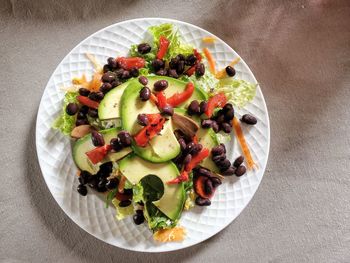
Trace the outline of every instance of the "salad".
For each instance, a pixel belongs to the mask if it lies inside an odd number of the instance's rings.
[[[239,61],[238,57],[223,69],[216,69],[216,64],[210,50],[214,37],[203,37],[203,50],[184,42],[173,24],[161,24],[149,27],[143,43],[132,45],[127,56],[110,57],[105,65],[101,66],[93,55],[86,54],[94,66],[94,73],[90,81],[85,75],[72,79],[72,86],[63,88],[65,94],[62,111],[52,126],[72,139],[72,155],[78,170],[77,174],[79,183],[77,190],[81,196],[87,196],[88,189],[105,194],[106,207],[112,204],[116,207],[116,221],[131,216],[136,225],[146,224],[153,233],[154,239],[161,242],[180,241],[185,238],[185,229],[178,225],[181,214],[195,206],[210,206],[212,198],[226,176],[242,176],[249,169],[256,168],[242,130],[241,125],[255,125],[258,121],[253,115],[245,114],[239,120],[235,115],[235,111],[243,107],[255,97],[257,84],[250,83],[236,78],[235,66]],[[225,142],[229,142],[233,134],[237,139],[243,154],[232,163],[226,157]]]

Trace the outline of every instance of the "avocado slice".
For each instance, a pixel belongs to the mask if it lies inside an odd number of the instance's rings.
[[[179,176],[179,172],[175,164],[170,161],[161,163],[151,163],[141,158],[134,154],[131,154],[119,162],[120,171],[133,185],[137,184],[140,180],[148,175],[154,175],[158,177],[163,183],[164,187],[164,193],[161,198],[153,203],[159,210],[171,219],[175,220],[179,218],[185,201],[186,195],[184,189],[183,183],[170,185],[165,183]]]
[[[106,120],[111,119],[120,118],[120,103],[122,95],[124,91],[127,87],[129,85],[130,81],[128,81],[116,87],[107,93],[101,102],[98,108],[98,115],[100,120]]]
[[[175,94],[176,92],[180,93],[184,91],[188,82],[186,82],[176,79],[168,77],[162,76],[147,76],[148,80],[149,81],[147,86],[152,89],[155,82],[159,80],[167,80],[168,84],[168,88],[164,89],[165,96],[168,98]],[[191,101],[195,100],[199,100],[199,101],[208,99],[208,96],[206,92],[202,90],[199,86],[196,86],[194,91],[192,95],[188,100],[181,104],[176,107],[181,108],[183,108],[187,107],[190,103]]]
[[[150,101],[141,101],[139,98],[139,93],[143,86],[136,80],[132,80],[124,92],[121,99],[121,107],[122,127],[133,135],[135,135],[143,127],[137,124],[137,118],[138,114],[143,113],[151,114],[154,113],[159,113],[157,106]],[[152,139],[147,147],[138,147],[134,142],[132,146],[136,154],[145,159],[155,163],[168,161],[176,157],[180,152],[180,146],[173,132],[173,127],[171,119],[165,122],[164,127],[160,134]]]
[[[91,137],[91,133],[90,133],[79,139],[74,143],[72,151],[73,159],[76,165],[80,170],[84,170],[89,172],[93,174],[97,173],[99,169],[99,164],[93,165],[89,160],[85,153],[95,148],[95,147],[92,143]],[[113,153],[109,153],[106,157],[101,163],[112,161],[116,161],[122,158],[128,154],[132,151],[131,147],[128,147],[118,152]],[[115,128],[108,129],[99,131],[103,136],[106,143],[109,143],[112,138],[116,138],[118,133],[121,129]]]

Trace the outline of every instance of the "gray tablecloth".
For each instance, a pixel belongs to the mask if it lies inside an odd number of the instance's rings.
[[[106,1],[0,0],[0,114],[1,128],[0,145],[1,149],[0,218],[0,262],[165,262],[171,260],[175,262],[350,262],[350,57],[350,4],[349,0],[270,1]],[[45,184],[38,164],[35,147],[35,119],[41,95],[52,72],[64,56],[81,40],[97,30],[116,22],[137,17],[158,17],[173,18],[193,23],[216,34],[234,48],[248,63],[260,83],[267,102],[271,123],[271,150],[266,172],[261,185],[250,204],[232,224],[213,238],[196,246],[176,252],[157,254],[135,253],[113,247],[98,240],[83,231],[68,218],[54,201]]]

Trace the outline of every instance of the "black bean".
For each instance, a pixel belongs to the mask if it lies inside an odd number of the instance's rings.
[[[228,103],[224,105],[223,109],[222,109],[224,113],[226,113],[231,110],[233,109],[233,108],[232,104]]]
[[[198,196],[195,201],[196,205],[201,206],[210,206],[211,204],[211,203],[210,199],[206,198],[201,198],[203,197]]]
[[[192,155],[191,154],[187,154],[185,158],[184,157],[183,165],[187,165],[191,162],[192,158]]]
[[[105,73],[112,70],[108,64],[105,64],[103,67],[103,72]]]
[[[91,175],[88,171],[81,171],[79,178],[79,179],[80,184],[84,184],[83,185],[87,184]]]
[[[179,138],[178,141],[180,145],[181,150],[184,151],[186,148],[186,143],[184,139],[183,138]]]
[[[237,168],[235,172],[236,176],[239,177],[245,174],[246,172],[246,167],[242,165],[241,165],[238,167]]]
[[[119,206],[120,207],[126,207],[130,205],[131,205],[131,201],[129,200],[122,200],[124,201],[120,201]]]
[[[223,183],[221,181],[218,177],[213,176],[215,177],[211,177],[210,179],[212,182],[214,188],[216,188]]]
[[[185,57],[183,54],[178,54],[175,58],[179,61],[185,61],[186,58]]]
[[[99,90],[105,94],[113,88],[112,84],[110,83],[103,83],[100,88]]]
[[[140,225],[141,224],[145,221],[145,217],[144,216],[142,210],[137,210],[135,215],[133,215],[133,220],[136,225]],[[137,212],[140,211],[142,212]]]
[[[114,72],[116,76],[116,78],[121,78],[121,77],[123,74],[125,70],[122,68],[120,68],[114,71]]]
[[[123,146],[120,141],[119,138],[113,138],[112,140],[111,138],[110,144],[112,148],[115,152],[121,151],[123,148]]]
[[[179,77],[176,70],[175,69],[172,69],[168,70],[168,76],[174,78],[178,78]]]
[[[218,124],[220,124],[224,122],[225,122],[225,117],[223,112],[221,111],[219,111],[216,116],[215,119]]]
[[[189,66],[192,66],[196,63],[197,59],[195,55],[191,54],[187,56],[185,60],[185,64]]]
[[[116,87],[122,84],[122,82],[118,79],[117,79],[110,83],[112,85],[112,89],[114,87]]]
[[[238,167],[244,162],[244,157],[242,156],[240,156],[236,158],[233,164],[233,166]]]
[[[257,121],[256,117],[250,114],[244,114],[241,119],[241,121],[249,125],[254,125],[258,122]]]
[[[88,89],[84,88],[80,88],[79,90],[79,94],[82,96],[87,96],[91,93],[90,92]]]
[[[200,144],[195,144],[192,148],[190,152],[192,155],[197,155],[203,148],[204,147]]]
[[[158,92],[165,90],[168,86],[168,82],[165,80],[158,80],[160,81],[156,81],[154,84],[154,90]]]
[[[93,145],[97,147],[99,146],[103,146],[105,143],[104,139],[102,134],[97,131],[93,130],[91,133],[91,137]]]
[[[228,65],[225,69],[228,76],[233,77],[236,73],[235,69],[233,67],[229,66]]]
[[[131,145],[132,141],[132,139],[130,133],[126,131],[121,131],[118,133],[118,137],[120,141],[123,146],[123,147],[127,147]]]
[[[107,179],[103,178],[99,181],[98,186],[98,188],[103,189],[101,188],[106,188]]]
[[[97,101],[97,102],[102,100],[104,97],[104,93],[100,91],[98,92],[92,92],[87,96],[92,100]]]
[[[131,78],[132,77],[138,77],[139,75],[139,70],[136,68],[132,68],[130,71]]]
[[[207,109],[208,103],[206,101],[202,101],[200,104],[200,114],[206,113],[205,112]]]
[[[224,132],[226,133],[230,133],[232,130],[232,128],[228,123],[224,122],[225,123],[221,123],[221,127]]]
[[[189,142],[186,146],[185,152],[187,153],[191,152],[192,148],[196,145],[192,142]]]
[[[211,151],[212,155],[214,156],[221,155],[225,153],[224,147],[222,145],[218,145],[218,146],[213,147]]]
[[[220,129],[218,123],[215,121],[213,121],[212,124],[212,126],[211,126],[213,130],[215,133],[219,132]]]
[[[110,71],[107,72],[102,75],[102,81],[104,82],[108,82],[110,83],[115,80],[116,76],[116,74],[114,72]]]
[[[199,102],[197,100],[193,100],[188,107],[187,111],[189,115],[193,115],[201,113],[200,112]]]
[[[175,57],[176,58],[172,58],[169,63],[169,68],[171,69],[175,69],[176,71],[178,64],[179,60]]]
[[[77,115],[77,119],[79,120],[80,119],[86,119],[86,115],[85,112],[81,111],[79,111]]]
[[[204,184],[204,191],[207,195],[211,195],[213,192],[214,188],[211,180],[209,179],[207,179]]]
[[[224,159],[224,160],[217,163],[217,165],[220,169],[220,171],[224,171],[228,169],[231,165],[231,163],[228,159]]]
[[[210,128],[212,125],[213,121],[209,119],[207,120],[202,120],[201,123],[201,127],[204,128]]]
[[[151,94],[151,90],[147,87],[143,87],[140,91],[140,99],[143,101],[145,101],[149,100]]]
[[[111,190],[117,188],[119,181],[118,183],[118,179],[114,178],[109,180],[108,180],[105,186],[106,186],[107,189]]]
[[[130,189],[123,189],[123,194],[126,195],[133,195],[133,191],[132,188],[128,188]]]
[[[146,114],[138,114],[137,119],[138,124],[140,124],[142,126],[147,126],[149,122],[148,118]]]
[[[151,46],[147,43],[142,43],[137,46],[138,53],[142,54],[146,54],[150,52],[151,50]]]
[[[223,148],[224,149],[224,153],[226,153],[226,147],[224,143],[220,143],[220,144]]]
[[[79,112],[83,112],[81,113],[85,115],[88,113],[89,109],[89,107],[85,105],[81,106],[81,107],[79,111]]]
[[[126,70],[124,70],[121,76],[121,79],[129,79],[131,76],[130,71]]]
[[[89,177],[88,183],[89,187],[94,188],[92,189],[96,189],[99,181],[97,175],[93,175]]]
[[[141,84],[145,86],[148,84],[148,81],[147,77],[143,76],[140,76],[138,79]]]
[[[72,116],[76,114],[78,112],[79,108],[77,104],[75,103],[69,103],[66,107],[66,112],[67,114]]]
[[[77,126],[89,124],[88,120],[86,119],[78,119],[75,124]]]
[[[228,121],[232,121],[232,120],[234,117],[234,111],[235,110],[232,109],[228,110],[225,114],[225,120]]]
[[[88,115],[93,118],[97,118],[98,116],[98,110],[94,109],[91,108],[90,110],[89,108]]]
[[[105,185],[105,182],[104,184],[100,182],[98,184],[96,189],[97,191],[102,193],[107,191],[107,189]]]
[[[87,195],[87,187],[84,185],[80,184],[79,186],[78,184],[77,191],[78,191],[80,195],[85,196]]]
[[[210,170],[206,169],[202,167],[201,167],[197,169],[197,173],[202,176],[208,177],[212,177],[213,175]]]
[[[203,63],[198,63],[195,68],[195,72],[197,77],[200,77],[204,75],[205,73],[205,67]]]
[[[212,157],[212,159],[216,165],[218,165],[223,161],[226,159],[226,155],[224,154],[220,154],[222,155],[217,155]]]
[[[113,169],[113,163],[111,162],[107,162],[100,165],[99,173],[100,171],[103,175],[103,177],[108,177],[112,171]]]
[[[236,168],[231,166],[232,167],[230,167],[225,170],[221,171],[221,174],[225,176],[233,176],[231,175],[235,174]]]
[[[164,68],[165,64],[166,63],[162,60],[160,59],[156,59],[152,61],[152,67],[153,67],[155,71],[157,71],[163,68]]]
[[[157,70],[155,74],[159,76],[166,76],[167,74],[167,69],[159,69],[158,72]]]
[[[168,105],[164,106],[161,110],[161,113],[165,115],[172,116],[174,114],[174,110],[172,106]]]
[[[185,62],[186,61],[182,60],[178,62],[177,65],[176,71],[179,75],[183,73],[185,68]]]
[[[110,68],[113,69],[117,68],[118,66],[116,59],[112,57],[109,57],[107,60],[107,62]]]

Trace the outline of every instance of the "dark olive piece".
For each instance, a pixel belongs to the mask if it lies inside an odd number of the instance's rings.
[[[138,124],[140,124],[142,126],[147,126],[149,122],[148,118],[146,114],[138,114],[137,119]]]
[[[97,147],[99,146],[103,146],[105,143],[104,139],[102,134],[97,131],[93,130],[91,133],[91,137],[93,145]]]
[[[242,165],[241,165],[238,167],[237,168],[235,172],[236,176],[239,177],[245,174],[246,172],[246,167]]]
[[[79,178],[80,185],[81,184],[85,184],[83,185],[87,184],[91,175],[88,171],[81,171]]]
[[[71,115],[75,115],[78,112],[79,108],[77,104],[75,103],[69,103],[66,107],[66,112],[67,114],[73,116]]]
[[[211,203],[210,199],[206,198],[201,198],[203,197],[198,196],[195,201],[196,205],[201,206],[210,206],[211,204]]]
[[[143,76],[140,76],[138,79],[141,84],[145,86],[148,84],[148,81],[147,77]]]
[[[80,195],[85,196],[87,195],[87,187],[84,185],[80,184],[79,186],[78,184],[77,191],[78,191]]]
[[[106,186],[106,188],[110,190],[115,189],[118,185],[119,181],[118,183],[118,179],[114,178],[109,180],[108,180],[105,186]]]
[[[236,158],[233,164],[233,166],[238,167],[244,162],[244,157],[242,156],[240,156]]]
[[[85,88],[80,88],[79,91],[79,95],[84,96],[88,96],[90,93],[91,92],[87,89]]]
[[[151,50],[151,46],[147,43],[142,43],[137,46],[138,53],[142,54],[146,54],[150,52]]]
[[[165,90],[168,86],[168,82],[165,80],[159,80],[155,82],[154,85],[154,90],[158,92]]]
[[[258,122],[257,121],[256,117],[250,114],[244,114],[241,119],[241,121],[247,124],[252,125],[254,125]]]
[[[90,177],[88,181],[88,186],[94,189],[96,189],[99,181],[97,175],[94,175],[90,176]]]
[[[147,87],[143,87],[140,91],[140,99],[143,101],[145,101],[149,100],[151,94],[151,90]]]

